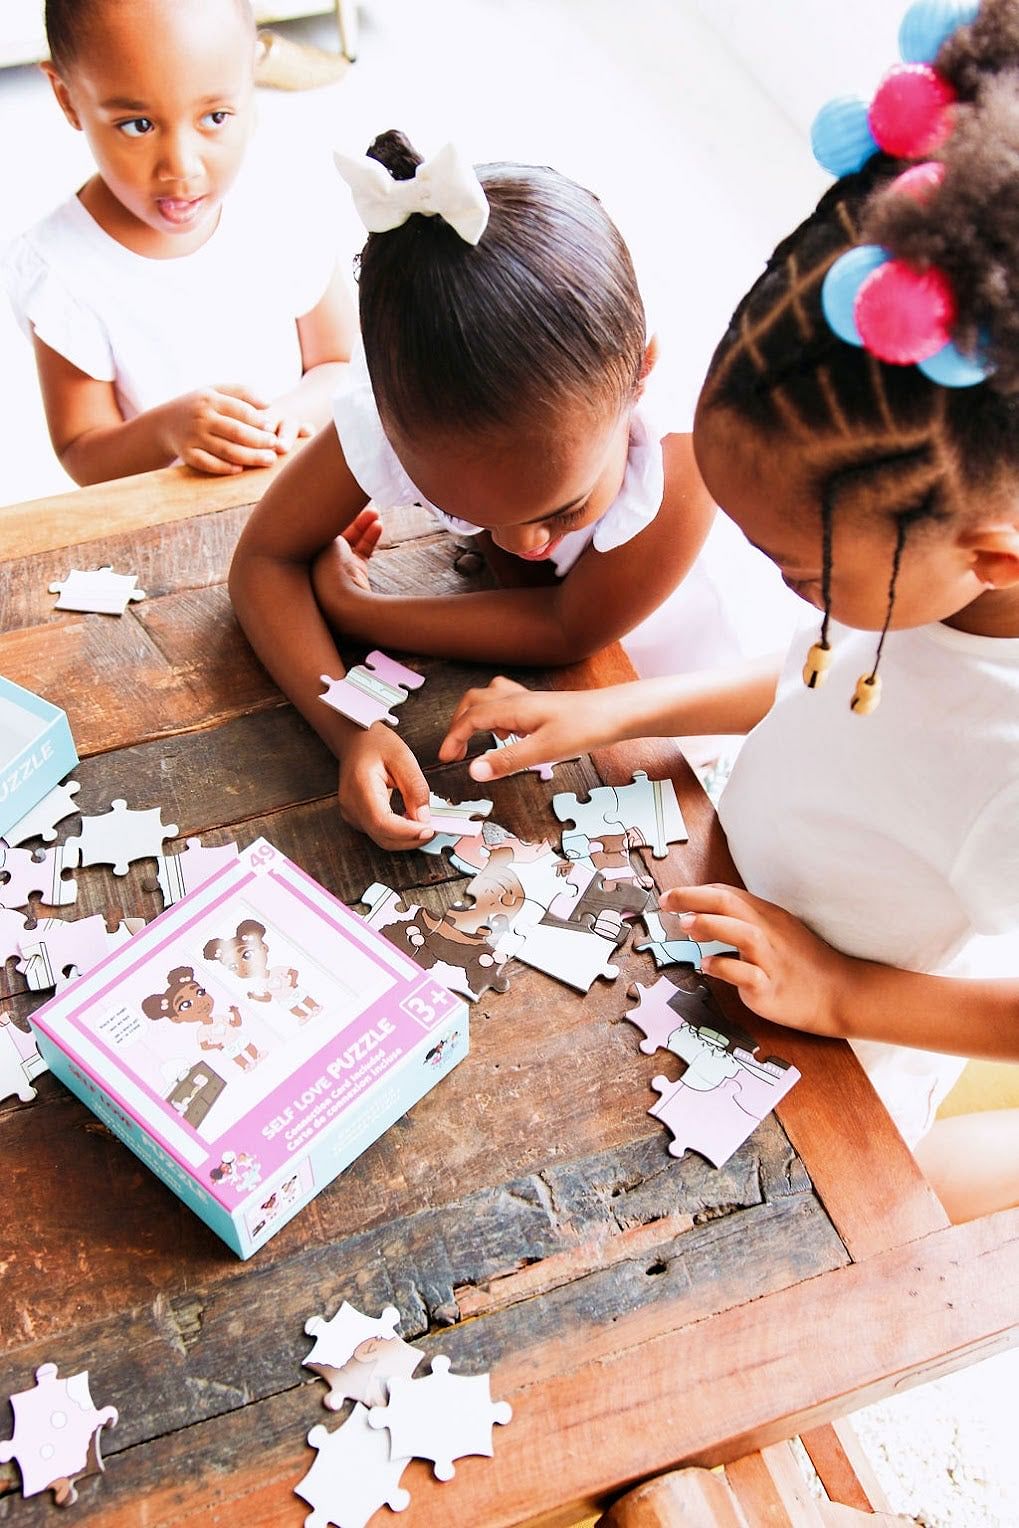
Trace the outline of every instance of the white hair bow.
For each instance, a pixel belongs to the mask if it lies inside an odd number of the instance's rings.
[[[477,245],[487,225],[490,210],[487,198],[473,167],[465,162],[453,144],[448,144],[435,155],[418,166],[413,179],[395,180],[383,165],[371,158],[355,159],[336,151],[334,158],[339,173],[351,189],[356,210],[369,232],[383,233],[400,226],[412,215],[439,216],[450,225],[466,243]]]

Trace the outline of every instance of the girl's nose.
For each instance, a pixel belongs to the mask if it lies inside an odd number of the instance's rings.
[[[526,556],[533,555],[543,550],[551,540],[548,527],[544,522],[503,528],[494,538],[509,552]]]
[[[202,161],[198,143],[190,132],[180,132],[166,135],[163,141],[163,149],[159,170],[160,177],[164,182],[185,183],[199,177],[202,172]]]

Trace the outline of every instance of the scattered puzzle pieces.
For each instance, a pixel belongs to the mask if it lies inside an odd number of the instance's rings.
[[[733,947],[718,941],[693,941],[679,923],[679,914],[667,912],[656,907],[645,910],[641,916],[648,934],[647,941],[634,944],[638,952],[650,951],[658,968],[674,964],[689,965],[700,972],[704,957],[716,955],[730,955],[738,957],[738,951]]]
[[[320,682],[327,687],[326,693],[319,697],[323,702],[366,729],[377,721],[384,721],[395,727],[399,721],[390,709],[401,704],[408,698],[408,692],[420,688],[425,682],[424,677],[377,650],[369,653],[364,664],[352,666],[341,681],[322,674]]]
[[[10,1440],[0,1442],[0,1463],[16,1457],[22,1477],[22,1493],[25,1498],[51,1488],[58,1505],[69,1505],[77,1499],[76,1482],[83,1475],[104,1469],[100,1448],[100,1432],[105,1425],[116,1426],[119,1412],[112,1406],[97,1412],[90,1395],[87,1370],[58,1380],[56,1364],[45,1363],[35,1371],[35,1387],[9,1397],[14,1416],[14,1433]]]
[[[47,842],[51,842],[57,838],[56,824],[78,811],[73,799],[80,789],[78,782],[71,780],[55,787],[22,818],[5,832],[4,839],[7,845],[14,847],[33,837],[40,836]]]
[[[368,1427],[389,1430],[392,1454],[433,1460],[435,1477],[445,1482],[455,1474],[454,1460],[469,1455],[493,1456],[492,1426],[510,1422],[513,1410],[507,1402],[492,1403],[488,1373],[472,1377],[451,1375],[449,1358],[439,1355],[432,1360],[431,1374],[423,1379],[394,1379],[390,1382],[388,1406],[374,1408],[367,1416]]]
[[[137,811],[128,810],[126,802],[121,799],[111,802],[111,812],[98,816],[83,817],[79,836],[68,839],[64,845],[65,865],[72,867],[111,864],[115,875],[126,875],[130,863],[140,859],[155,858],[163,854],[163,841],[178,834],[177,824],[162,825],[160,808]]]
[[[145,592],[137,588],[137,575],[114,574],[110,565],[89,571],[71,570],[63,581],[49,583],[49,593],[60,594],[55,608],[75,611],[116,615],[123,615],[129,602],[136,602],[145,598]]]
[[[387,1505],[396,1513],[409,1506],[410,1494],[398,1484],[410,1458],[392,1454],[387,1436],[369,1427],[370,1414],[364,1405],[357,1404],[346,1422],[331,1432],[319,1423],[307,1435],[308,1444],[317,1451],[316,1459],[294,1490],[314,1510],[304,1519],[306,1528],[363,1528],[382,1506]]]
[[[567,837],[583,834],[592,842],[603,842],[607,833],[611,839],[629,830],[640,835],[640,841],[650,847],[656,859],[665,857],[669,844],[686,840],[688,836],[671,780],[651,781],[644,771],[637,771],[631,784],[617,787],[601,786],[594,788],[585,802],[572,793],[560,793],[552,798],[553,812],[562,823],[574,822],[573,835],[564,835],[564,847]]]
[[[24,1029],[10,1013],[0,1013],[0,1101],[16,1095],[22,1102],[28,1102],[36,1098],[36,1089],[31,1085],[35,1077],[48,1070],[47,1064],[39,1053],[34,1036],[26,1020]]]
[[[499,992],[507,990],[509,981],[500,968],[509,959],[489,938],[490,926],[477,918],[470,909],[451,909],[438,916],[416,904],[404,904],[398,893],[380,883],[372,883],[359,899],[368,906],[364,919],[425,970],[433,970],[437,979],[455,991],[475,1001],[489,989]]]
[[[0,840],[0,906],[8,908],[28,908],[31,893],[39,893],[44,904],[56,907],[70,905],[76,901],[78,888],[74,878],[64,880],[65,856],[63,847],[43,851],[38,858],[29,850],[8,847]]]
[[[652,1079],[651,1086],[661,1096],[648,1112],[665,1124],[674,1137],[668,1149],[673,1157],[693,1148],[720,1169],[801,1077],[798,1069],[775,1057],[759,1060],[752,1039],[720,1015],[712,1014],[707,1023],[691,1024],[680,1018],[666,1042],[669,1050],[687,1062],[687,1069],[677,1083],[661,1075]]]
[[[91,970],[144,925],[143,920],[133,919],[122,921],[112,934],[108,931],[105,919],[101,914],[75,920],[43,919],[29,932],[23,933],[19,941],[20,960],[18,969],[25,977],[31,991],[61,990],[73,980]]]
[[[425,1356],[394,1333],[400,1315],[394,1306],[386,1307],[379,1319],[368,1318],[345,1301],[330,1321],[315,1316],[306,1322],[305,1332],[315,1338],[315,1344],[303,1364],[325,1378],[330,1388],[323,1402],[329,1410],[338,1410],[348,1398],[371,1406],[383,1404],[387,1397],[386,1381],[396,1377],[409,1378]]]
[[[180,900],[238,857],[238,850],[235,842],[220,846],[204,846],[198,837],[186,839],[186,848],[175,853],[156,855],[157,875],[143,882],[144,890],[161,892],[164,910]]]

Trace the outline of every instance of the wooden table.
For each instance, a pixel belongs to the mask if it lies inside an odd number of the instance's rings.
[[[405,1335],[468,1372],[491,1367],[494,1395],[513,1401],[514,1423],[497,1431],[495,1460],[465,1459],[445,1487],[412,1464],[407,1528],[569,1523],[625,1485],[676,1464],[726,1461],[1012,1342],[1019,1324],[1019,1213],[952,1229],[846,1046],[780,1031],[741,1015],[762,1044],[799,1065],[804,1079],[724,1170],[667,1155],[668,1133],[647,1115],[650,1077],[669,1063],[640,1054],[636,1029],[621,1021],[629,979],[653,979],[649,958],[626,950],[617,983],[598,982],[586,999],[519,965],[509,992],[473,1006],[471,1057],[247,1264],[242,1264],[54,1079],[42,1077],[36,1102],[0,1104],[5,1213],[0,1239],[0,1388],[25,1389],[40,1362],[90,1370],[96,1403],[119,1406],[120,1425],[106,1437],[107,1475],[83,1481],[73,1521],[129,1528],[190,1524],[299,1525],[306,1511],[290,1490],[312,1459],[303,1437],[324,1421],[323,1385],[302,1368],[305,1319],[349,1299],[368,1311],[399,1305]],[[79,806],[94,813],[120,795],[212,843],[263,834],[348,902],[376,878],[440,907],[463,889],[444,857],[384,853],[343,827],[334,804],[335,763],[252,658],[231,614],[224,581],[235,538],[268,473],[210,482],[174,470],[1,511],[0,672],[66,707],[81,756]],[[636,766],[675,779],[691,839],[651,866],[661,886],[733,874],[711,808],[676,750],[652,743],[616,748],[557,771],[558,790],[626,780]],[[395,515],[374,576],[388,588],[461,589],[450,542],[412,511]],[[405,706],[400,726],[443,795],[473,794],[462,767],[434,767],[449,707],[478,671],[427,661],[428,686]],[[149,596],[121,619],[54,612],[49,580],[103,562],[137,573]],[[140,865],[121,881],[97,869],[81,874],[78,912],[152,916],[159,908]],[[529,774],[496,786],[496,820],[527,837],[556,831],[545,785]],[[52,1523],[48,1496],[22,1501],[12,1465],[0,1471],[0,1522]],[[606,683],[627,669],[612,651],[556,683]],[[26,1015],[34,1005],[11,964],[4,1007]]]

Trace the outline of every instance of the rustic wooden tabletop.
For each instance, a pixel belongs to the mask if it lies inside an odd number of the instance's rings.
[[[119,1407],[120,1424],[105,1434],[106,1476],[83,1479],[74,1521],[118,1528],[243,1522],[249,1528],[302,1522],[307,1509],[290,1491],[314,1457],[303,1441],[310,1426],[329,1421],[322,1383],[303,1368],[305,1319],[348,1299],[370,1313],[397,1304],[405,1336],[467,1373],[491,1368],[493,1393],[514,1403],[513,1424],[497,1430],[494,1460],[464,1459],[446,1486],[415,1462],[403,1478],[413,1497],[402,1523],[460,1528],[567,1524],[629,1483],[682,1462],[718,1463],[818,1424],[880,1394],[1013,1341],[1019,1322],[1019,1214],[952,1229],[846,1046],[774,1029],[740,1012],[762,1047],[797,1064],[804,1079],[723,1170],[667,1154],[668,1133],[646,1114],[662,1059],[641,1055],[638,1031],[622,1020],[629,981],[654,979],[650,957],[625,949],[615,983],[597,982],[586,998],[518,964],[508,991],[473,1004],[470,1058],[246,1264],[241,1263],[66,1091],[44,1076],[34,1103],[0,1102],[4,1213],[0,1236],[0,1390],[26,1389],[41,1362],[90,1371],[96,1404]],[[174,470],[0,511],[0,672],[66,708],[81,758],[79,807],[96,813],[121,796],[211,843],[265,836],[348,903],[377,879],[439,909],[465,886],[444,856],[384,853],[344,826],[335,807],[335,762],[255,661],[233,619],[224,582],[234,541],[268,474],[212,482]],[[660,887],[734,874],[712,809],[676,749],[655,741],[615,748],[559,769],[551,786],[528,774],[494,786],[495,820],[524,838],[556,834],[551,792],[626,781],[635,767],[675,779],[691,840],[649,865]],[[400,725],[438,792],[456,799],[478,793],[463,768],[434,764],[447,716],[464,687],[488,675],[456,664],[421,661],[429,684],[404,707]],[[394,514],[372,576],[390,590],[458,590],[472,583],[453,567],[453,544],[413,510]],[[120,619],[55,611],[49,581],[105,562],[136,574],[148,597]],[[154,916],[160,901],[142,887],[152,866],[136,865],[125,879],[96,868],[82,875],[75,915]],[[21,1500],[14,1465],[0,1467],[0,1521],[28,1525],[49,1520],[49,1496]],[[613,682],[629,671],[618,650],[550,679],[562,687]],[[37,1003],[10,962],[0,989],[5,1010],[24,1018]]]

